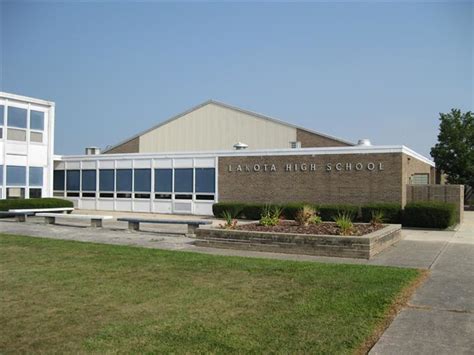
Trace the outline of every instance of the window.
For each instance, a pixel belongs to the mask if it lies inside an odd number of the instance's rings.
[[[82,190],[85,191],[95,191],[96,189],[96,170],[82,170]]]
[[[85,197],[95,197],[96,185],[96,170],[82,170],[82,192],[83,190],[82,196]]]
[[[78,170],[67,170],[66,173],[66,187],[67,191],[79,191],[80,189],[80,171]],[[78,196],[78,194],[73,194],[70,196]]]
[[[193,191],[193,169],[189,169],[187,168],[185,169],[175,169],[174,190],[174,192],[185,192],[192,193]]]
[[[301,148],[301,142],[297,141],[291,141],[290,144],[290,148],[295,149]]]
[[[19,141],[26,141],[26,130],[22,130],[18,129],[8,128],[7,131],[7,138],[8,140]]]
[[[132,184],[132,170],[130,169],[117,169],[116,172],[116,184],[117,198],[131,198]]]
[[[151,190],[151,169],[135,169],[134,172],[134,191],[137,192],[150,192]]]
[[[411,184],[429,184],[429,174],[413,174],[411,178]]]
[[[42,189],[40,188],[30,188],[29,191],[29,198],[41,198],[42,196]]]
[[[4,105],[0,105],[0,125],[3,125],[4,123]]]
[[[8,116],[7,120],[9,128],[10,127],[25,128],[27,128],[27,110],[22,108],[12,107],[8,107]]]
[[[215,193],[215,168],[196,168],[195,171],[196,176],[195,177],[195,193]]]
[[[33,142],[42,143],[43,141],[43,133],[39,132],[32,132],[34,131],[30,132],[30,141]]]
[[[100,197],[109,198],[113,198],[114,196],[113,191],[114,193],[115,187],[115,173],[113,169],[101,169],[103,170],[99,170],[99,185]]]
[[[3,185],[3,165],[0,165],[0,186]],[[0,199],[2,195],[0,193]]]
[[[65,171],[63,170],[56,170],[54,171],[53,180],[53,190],[59,191],[63,191],[65,186]]]
[[[22,166],[7,166],[7,185],[14,186],[25,186],[26,184],[26,167]]]
[[[10,187],[8,188],[7,189],[7,199],[24,199],[25,197],[25,188],[19,188],[15,187],[15,188]]]
[[[171,193],[172,191],[172,169],[155,169],[155,191],[158,192],[167,192]]]
[[[30,113],[30,129],[35,130],[43,131],[44,129],[44,112],[37,111],[31,110]]]
[[[43,168],[41,167],[30,167],[29,170],[29,186],[43,186]],[[31,196],[31,191],[30,194]]]

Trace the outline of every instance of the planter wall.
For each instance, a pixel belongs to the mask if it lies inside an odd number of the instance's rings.
[[[271,252],[325,256],[369,259],[389,246],[401,239],[401,225],[388,225],[384,228],[364,236],[350,236],[314,235],[283,233],[262,232],[233,230],[228,230],[212,227],[201,227],[196,232],[197,239],[194,244],[198,246],[202,246],[231,249],[238,249]]]

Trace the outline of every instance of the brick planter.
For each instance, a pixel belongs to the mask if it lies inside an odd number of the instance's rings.
[[[229,230],[212,227],[201,227],[196,232],[196,238],[195,245],[200,246],[233,249],[238,249],[271,252],[325,256],[358,258],[365,259],[369,259],[389,246],[393,244],[401,239],[401,225],[389,225],[379,230],[363,236],[349,236],[317,235],[284,233],[262,232],[234,230]]]

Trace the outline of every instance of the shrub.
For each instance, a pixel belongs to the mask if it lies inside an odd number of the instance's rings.
[[[384,222],[387,223],[398,224],[401,220],[401,214],[402,210],[400,204],[394,203],[376,203],[372,204],[368,204],[361,206],[361,220],[364,222],[371,222],[373,212],[382,212],[384,217]]]
[[[319,215],[315,215],[309,220],[309,224],[320,224],[322,221],[321,217]]]
[[[295,220],[298,224],[304,226],[308,226],[313,217],[316,215],[316,211],[313,207],[308,205],[304,205],[301,209],[300,208],[296,214],[295,219]]]
[[[282,205],[283,209],[282,214],[285,218],[286,219],[291,220],[295,220],[298,212],[299,211],[306,206],[311,206],[311,204],[307,203],[289,203],[287,204]]]
[[[226,229],[235,229],[237,224],[237,221],[229,210],[225,210],[222,212],[222,216],[225,220],[225,223],[221,224],[220,225],[221,228]]]
[[[371,220],[370,221],[371,225],[375,226],[379,225],[383,223],[385,219],[384,214],[382,211],[378,210],[374,210],[371,214],[372,214]]]
[[[221,202],[219,203],[213,204],[213,215],[218,218],[223,218],[224,216],[224,212],[226,211],[230,213],[233,218],[236,218],[241,217],[245,204],[244,203],[234,202]]]
[[[347,236],[352,234],[353,226],[352,220],[353,216],[350,212],[340,212],[335,218],[334,216],[334,220],[339,229],[340,236],[341,235]]]
[[[345,204],[339,204],[335,205],[320,205],[318,209],[321,217],[323,221],[333,221],[335,217],[341,214],[349,215],[351,218],[351,220],[357,217],[359,209],[359,207],[357,206]]]
[[[0,200],[0,211],[7,211],[11,209],[22,209],[45,208],[58,208],[73,207],[73,202],[68,200],[61,199],[55,198],[34,198],[30,199],[14,199]]]
[[[250,204],[245,204],[242,213],[243,217],[247,219],[254,220],[260,220],[263,214],[266,205],[265,204],[255,203],[248,203]]]
[[[282,212],[282,208],[276,205],[266,205],[263,210],[261,218],[259,222],[260,225],[267,226],[273,226],[278,225],[280,217]]]
[[[456,208],[453,204],[438,202],[418,202],[406,204],[405,209],[404,208],[402,221],[404,226],[426,228],[439,228],[443,229],[453,225],[456,221]]]

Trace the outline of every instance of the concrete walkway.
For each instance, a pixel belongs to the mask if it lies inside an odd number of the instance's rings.
[[[42,218],[29,218],[27,223],[18,223],[7,219],[0,220],[0,233],[6,233],[60,239],[172,250],[189,251],[209,254],[320,262],[362,264],[430,269],[431,273],[428,279],[417,291],[407,307],[403,309],[370,352],[372,354],[474,354],[474,212],[466,212],[464,224],[456,231],[440,231],[402,230],[403,240],[369,260],[310,256],[233,250],[197,247],[192,244],[194,240],[183,236],[187,227],[168,225],[143,225],[143,232],[128,232],[126,222],[106,221],[103,229],[87,228],[85,223],[58,219],[59,225],[44,225]],[[76,211],[81,214],[88,213],[110,215],[110,212],[87,211]],[[111,213],[117,218],[121,213]],[[221,222],[211,219],[215,225]],[[167,219],[180,217],[166,216]]]
[[[449,232],[427,232],[432,240],[438,238],[443,247],[429,268],[431,272],[429,278],[417,291],[407,307],[403,309],[372,349],[370,354],[474,354],[474,212],[466,212],[465,221],[458,231],[451,236]]]

